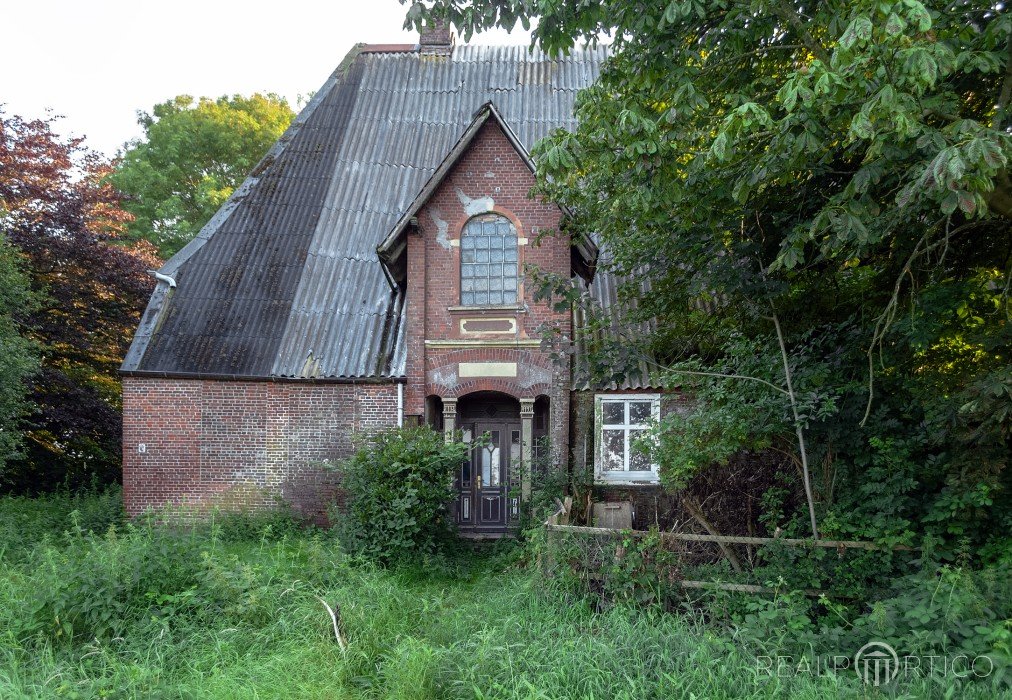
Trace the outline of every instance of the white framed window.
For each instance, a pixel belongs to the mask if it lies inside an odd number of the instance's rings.
[[[641,450],[636,448],[637,441],[646,436],[647,432],[660,419],[660,396],[656,394],[600,394],[595,397],[595,444],[596,448],[595,475],[599,482],[612,483],[620,482],[657,483],[659,478],[657,465],[652,463],[650,457]]]

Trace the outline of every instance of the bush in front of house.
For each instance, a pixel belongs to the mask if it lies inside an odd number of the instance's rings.
[[[337,532],[348,552],[382,564],[417,560],[439,554],[452,539],[454,530],[450,506],[454,497],[453,486],[454,473],[466,456],[467,446],[461,443],[446,443],[442,434],[425,427],[389,429],[364,437],[356,452],[342,463],[345,508],[336,514]]]

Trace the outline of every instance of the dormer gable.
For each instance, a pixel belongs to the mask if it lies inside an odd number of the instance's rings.
[[[504,135],[509,145],[531,175],[535,174],[535,164],[526,148],[506,122],[493,102],[486,102],[475,113],[473,119],[378,247],[377,252],[393,287],[405,285],[407,264],[406,256],[408,231],[418,228],[418,214],[430,200],[464,156],[468,153],[478,136],[486,126],[497,129]],[[598,252],[597,248],[589,236],[580,233],[572,235],[571,246],[571,274],[578,274],[588,280],[592,278]],[[480,201],[476,197],[473,214],[488,213],[491,209],[482,210]],[[564,207],[558,205],[563,214],[568,214]]]

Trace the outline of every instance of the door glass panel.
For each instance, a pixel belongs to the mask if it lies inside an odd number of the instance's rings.
[[[499,485],[500,481],[500,450],[499,445],[500,439],[500,435],[499,431],[488,431],[489,443],[484,446],[481,451],[482,487],[495,487]]]
[[[605,402],[602,404],[603,416],[603,421],[605,425],[619,425],[624,423],[624,403],[620,402]]]
[[[461,468],[461,488],[469,488],[471,483],[471,477],[472,467],[469,450],[468,455],[462,463]],[[470,444],[472,440],[472,431],[470,427],[464,427],[462,430],[462,441],[466,444]]]
[[[517,465],[520,463],[521,455],[521,443],[520,436],[521,434],[519,430],[511,430],[510,455],[510,466]]]
[[[629,403],[629,424],[648,424],[652,415],[652,403],[649,401],[633,401]]]
[[[625,431],[620,429],[618,430],[610,430],[606,429],[602,431],[602,445],[603,467],[607,471],[624,470],[625,442]]]

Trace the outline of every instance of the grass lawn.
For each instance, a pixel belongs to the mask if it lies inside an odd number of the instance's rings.
[[[502,546],[463,552],[436,570],[385,571],[347,562],[330,533],[296,531],[282,521],[229,519],[215,526],[183,531],[144,526],[128,527],[117,521],[115,493],[101,498],[0,499],[0,698],[666,698],[817,698],[882,696],[863,687],[854,674],[773,676],[758,669],[754,649],[692,616],[618,607],[599,614],[590,600],[548,587],[513,548]],[[348,646],[344,654],[335,643],[329,617],[317,595],[338,606]],[[903,698],[944,692],[937,685],[904,688]],[[980,685],[964,688],[963,696],[994,697],[994,691]]]

